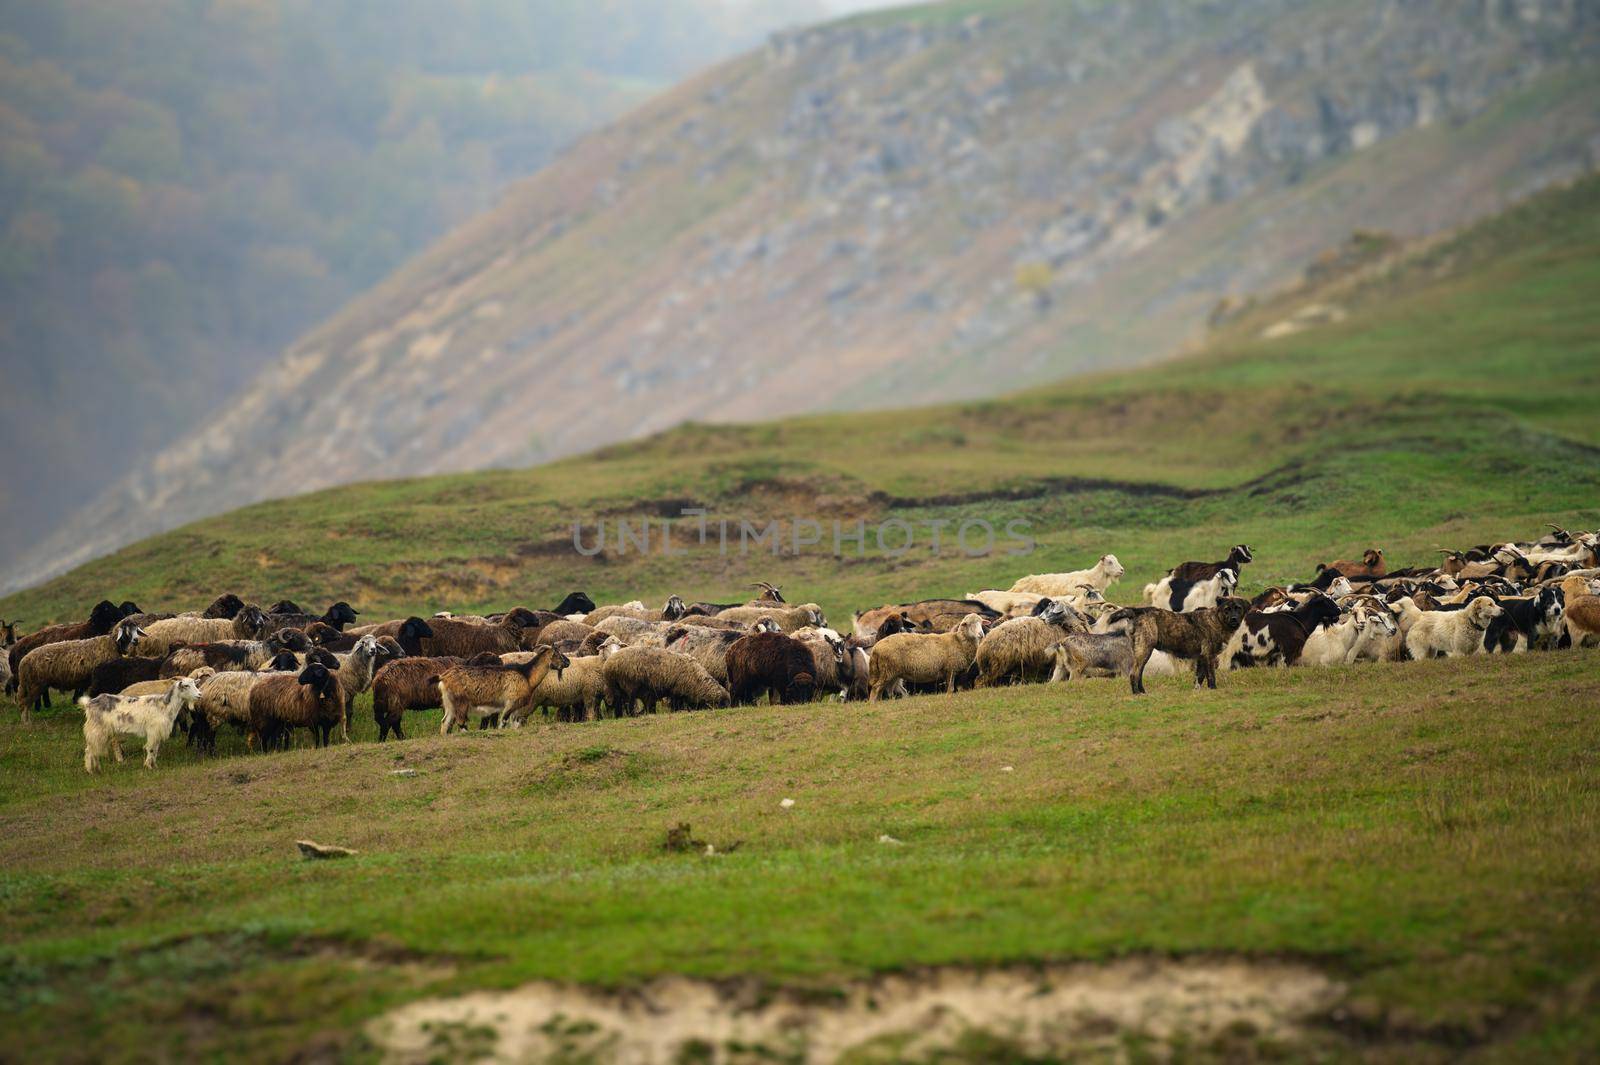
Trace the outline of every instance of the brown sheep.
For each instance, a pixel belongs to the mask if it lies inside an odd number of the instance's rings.
[[[425,657],[409,657],[387,663],[378,670],[373,679],[373,712],[379,731],[379,742],[385,741],[391,732],[398,739],[405,739],[401,721],[405,711],[424,711],[443,706],[436,678],[450,669],[464,664],[464,660],[455,656]]]
[[[131,622],[122,621],[108,634],[85,639],[48,643],[29,652],[21,661],[18,672],[18,701],[23,722],[28,722],[32,706],[42,705],[51,688],[73,692],[76,699],[90,682],[95,668],[104,663],[131,654],[142,640],[145,633]]]
[[[945,633],[903,633],[889,636],[875,644],[869,658],[870,702],[899,690],[904,684],[942,684],[947,693],[954,691],[957,678],[973,666],[984,625],[984,617],[974,611],[966,615],[956,627]]]
[[[752,704],[764,693],[773,705],[810,702],[816,689],[815,662],[811,650],[801,641],[782,633],[758,633],[740,638],[728,647],[726,657],[730,697],[734,705]]]
[[[123,619],[123,614],[116,605],[107,600],[102,600],[91,611],[86,621],[48,626],[14,641],[6,652],[10,676],[7,683],[7,692],[15,691],[18,683],[18,671],[22,658],[34,649],[53,643],[90,638],[107,634]]]
[[[310,730],[315,747],[329,746],[334,727],[347,728],[347,709],[346,698],[336,675],[321,664],[313,663],[298,674],[276,674],[266,677],[252,687],[249,694],[249,712],[250,732],[262,751],[287,748],[291,732],[300,726]]]

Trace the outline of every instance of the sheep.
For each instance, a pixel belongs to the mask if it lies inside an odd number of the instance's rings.
[[[1007,677],[1023,681],[1045,679],[1053,668],[1055,658],[1053,649],[1065,635],[1087,632],[1089,626],[1075,610],[1060,601],[1044,600],[1044,611],[1036,616],[1010,619],[1001,623],[982,636],[974,658],[979,669],[976,687],[994,686]]]
[[[1032,592],[1048,596],[1073,594],[1082,585],[1087,584],[1104,594],[1110,585],[1123,576],[1124,568],[1115,555],[1110,553],[1103,555],[1090,569],[1063,573],[1041,574],[1030,575],[1017,580],[1009,590],[1013,592]]]
[[[1180,658],[1193,661],[1196,684],[1216,688],[1216,660],[1249,610],[1244,599],[1230,597],[1220,600],[1217,605],[1186,613],[1179,613],[1156,607],[1126,608],[1109,616],[1112,622],[1127,621],[1133,649],[1129,674],[1130,688],[1134,694],[1144,694],[1143,677],[1151,654],[1158,649]]]
[[[179,715],[193,707],[199,697],[198,687],[192,679],[183,678],[176,681],[165,695],[125,697],[120,695],[104,694],[93,697],[84,696],[77,701],[85,712],[84,735],[85,746],[84,765],[86,772],[93,773],[109,748],[115,747],[116,760],[120,763],[123,759],[120,744],[115,742],[118,734],[141,735],[145,740],[144,768],[154,770],[161,745],[170,737]]]
[[[433,628],[420,617],[411,616],[405,619],[382,623],[359,630],[350,630],[352,635],[376,635],[381,639],[386,637],[396,640],[407,656],[416,657],[425,656],[424,642],[432,638],[434,634]]]
[[[1030,615],[1034,609],[1046,596],[1036,593],[1002,591],[990,589],[977,592],[966,593],[965,600],[981,603],[1005,617],[1018,617]]]
[[[749,625],[765,617],[771,618],[784,633],[809,626],[822,627],[827,624],[821,607],[813,602],[794,606],[776,604],[736,607],[721,611],[717,617]]]
[[[467,658],[486,652],[498,655],[524,649],[522,638],[526,628],[520,616],[513,613],[499,624],[481,624],[439,618],[430,622],[432,635],[421,641],[421,653],[430,656],[450,656]]]
[[[569,663],[561,672],[550,670],[534,688],[526,711],[548,707],[555,709],[558,721],[589,721],[597,718],[606,693],[603,669],[605,659],[623,645],[611,637],[598,654],[567,659]],[[540,652],[516,652],[502,656],[501,661],[508,665],[523,664]],[[520,723],[520,717],[512,723]]]
[[[539,628],[534,638],[539,642],[558,645],[566,641],[576,641],[580,642],[597,630],[585,622],[566,619],[560,619],[547,623]]]
[[[976,612],[985,623],[993,623],[1003,619],[1000,612],[978,601],[969,599],[927,599],[911,603],[883,606],[854,615],[854,632],[857,636],[875,639],[898,631],[943,633],[952,630],[969,614]],[[890,631],[884,631],[884,625],[890,625]]]
[[[844,638],[831,628],[808,628],[795,631],[791,636],[803,643],[812,654],[814,666],[812,673],[816,692],[837,692],[842,700],[848,698],[854,682],[853,659]]]
[[[175,684],[184,679],[192,680],[197,686],[202,685],[217,672],[210,667],[201,667],[188,677],[161,678],[134,682],[117,692],[100,693],[113,694],[129,697],[149,695],[163,695],[170,691]],[[191,716],[191,726],[194,717],[198,714]]]
[[[1573,648],[1580,648],[1593,639],[1600,639],[1600,596],[1595,595],[1587,578],[1577,574],[1571,574],[1564,579],[1560,587],[1564,600],[1564,618],[1566,633]]]
[[[104,599],[91,610],[86,621],[49,626],[14,641],[6,652],[9,675],[7,693],[17,690],[20,663],[23,657],[35,649],[49,644],[90,638],[109,634],[124,617],[117,606]]]
[[[729,647],[749,633],[738,630],[727,630],[684,625],[669,630],[664,637],[664,645],[669,649],[686,654],[695,659],[717,682],[727,687],[728,681],[726,654]]]
[[[1410,624],[1405,645],[1412,657],[1419,660],[1439,655],[1449,657],[1472,654],[1482,648],[1484,633],[1491,621],[1504,612],[1490,597],[1480,597],[1456,611],[1424,611]]]
[[[810,702],[816,687],[814,656],[807,645],[794,637],[781,633],[756,633],[741,638],[728,647],[726,655],[730,699],[734,705],[752,704],[763,694],[767,695],[770,704],[788,704]]]
[[[130,656],[115,658],[97,665],[91,673],[85,691],[91,697],[103,694],[124,693],[130,684],[159,680],[162,676],[163,659]]]
[[[191,716],[190,743],[205,751],[214,751],[216,731],[222,724],[230,723],[249,736],[249,694],[255,685],[270,675],[298,673],[302,668],[293,652],[283,651],[259,671],[220,670],[204,676],[204,670],[196,671],[200,689],[199,712]]]
[[[903,683],[932,684],[942,682],[947,693],[954,691],[956,678],[974,664],[980,639],[983,634],[983,617],[971,612],[951,632],[935,634],[903,633],[889,636],[875,644],[869,659],[869,701],[876,701]]]
[[[682,598],[675,594],[668,597],[661,609],[636,608],[632,604],[603,606],[589,613],[584,619],[590,625],[598,626],[600,622],[613,617],[627,617],[650,622],[674,621],[684,616],[687,607]]]
[[[595,631],[615,636],[622,642],[629,645],[644,644],[663,647],[666,634],[675,627],[669,622],[650,621],[624,615],[612,615],[600,621]]]
[[[301,611],[268,614],[268,633],[287,628],[302,629],[315,622],[320,622],[340,631],[356,623],[360,613],[347,602],[341,600],[332,604],[321,616],[314,616]],[[295,605],[291,603],[282,605]]]
[[[601,666],[606,688],[606,702],[616,714],[634,715],[637,702],[642,702],[644,712],[654,713],[658,699],[667,698],[672,709],[681,709],[729,706],[729,692],[689,656],[654,647],[624,647],[609,655]]]
[[[376,672],[393,657],[393,652],[381,642],[379,637],[369,634],[360,638],[349,653],[336,656],[338,664],[337,675],[348,698],[352,698],[370,688]]]
[[[403,713],[408,710],[422,711],[440,707],[442,702],[437,683],[434,679],[450,669],[464,664],[464,660],[455,656],[421,657],[414,656],[387,663],[376,671],[372,685],[374,718],[379,730],[379,742],[384,742],[392,731],[396,739],[405,739],[402,725]]]
[[[249,729],[264,753],[277,748],[287,749],[289,737],[294,728],[305,727],[311,732],[314,746],[329,746],[334,725],[347,728],[347,702],[336,675],[319,663],[312,663],[298,674],[273,674],[263,679],[249,691]]]
[[[101,664],[132,653],[144,638],[144,632],[131,622],[121,621],[109,634],[85,639],[48,643],[31,650],[20,662],[17,678],[17,697],[23,723],[30,721],[30,708],[43,703],[51,688],[80,693],[90,682],[94,669]]]
[[[0,621],[0,690],[10,691],[11,672],[9,650],[17,641],[16,629],[17,621],[7,622]]]
[[[194,645],[234,639],[241,640],[258,640],[267,635],[270,626],[266,615],[258,606],[246,605],[231,619],[180,616],[151,623],[145,631],[145,642],[142,648],[143,654],[164,657],[179,644]]]
[[[201,666],[210,666],[217,670],[257,670],[284,650],[302,653],[310,652],[312,644],[305,634],[297,630],[281,630],[262,640],[225,640],[179,647],[171,651],[161,663],[161,677],[172,677],[188,675]]]

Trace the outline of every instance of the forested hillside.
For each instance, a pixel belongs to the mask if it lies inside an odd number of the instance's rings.
[[[0,450],[11,459],[0,476],[0,553],[7,554],[196,420],[287,343],[455,223],[490,206],[504,183],[538,168],[564,143],[710,60],[756,41],[766,29],[819,15],[813,0],[780,0],[726,7],[717,0],[492,0],[326,3],[303,0],[13,0],[0,7],[0,358]]]

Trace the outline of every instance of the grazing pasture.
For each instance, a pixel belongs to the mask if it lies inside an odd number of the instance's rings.
[[[385,1012],[428,997],[551,979],[615,990],[668,974],[712,980],[729,1002],[776,986],[827,999],[884,973],[1169,958],[1304,966],[1332,983],[1334,1000],[1287,1031],[1233,1025],[1202,1040],[1128,1020],[1099,1033],[1128,1057],[1587,1060],[1600,1050],[1600,649],[1561,647],[1567,603],[1588,633],[1600,498],[1599,181],[1589,179],[1464,233],[1289,290],[1221,323],[1205,350],[1169,366],[958,408],[802,419],[766,426],[691,426],[553,467],[360,486],[252,507],[155,538],[0,603],[19,637],[59,621],[96,654],[35,678],[73,686],[139,646],[105,633],[156,627],[166,665],[283,659],[269,699],[200,677],[200,717],[217,714],[214,756],[170,737],[154,770],[139,769],[140,737],[121,736],[129,760],[84,773],[84,714],[61,688],[27,721],[0,707],[0,1057],[141,1060],[153,1057],[360,1058],[382,1052]],[[574,552],[571,522],[659,515],[700,504],[711,518],[1034,522],[1032,555],[757,553]],[[873,702],[848,673],[874,649],[855,612],[892,606],[883,616],[978,663],[970,634],[1003,628],[995,602],[1029,615],[1019,579],[1070,573],[1015,646],[971,691],[945,664],[896,672]],[[447,674],[475,713],[495,708],[524,727],[440,733],[440,710],[397,710],[407,739],[379,744],[372,710],[385,670],[436,661],[406,682],[423,707]],[[1120,676],[1010,685],[1059,665],[1053,640],[1118,625],[1145,632],[1145,696]],[[948,1061],[1069,1057],[1014,1042],[1000,1017],[923,1056]],[[1164,649],[1209,656],[1243,613],[1210,689],[1154,668]],[[473,1024],[439,1030],[424,1057],[473,1057],[507,1034]],[[599,659],[562,713],[533,711],[543,679]],[[758,1059],[784,1048],[711,1045],[690,1032],[684,1060]],[[1272,328],[1306,303],[1345,307],[1342,321],[1288,334]],[[288,617],[355,657],[323,660],[289,636]],[[286,752],[250,753],[244,735],[263,721],[271,741],[298,727]],[[754,700],[735,698],[714,671],[726,649]],[[1147,587],[1185,615],[1126,614]],[[301,860],[298,839],[354,849],[336,861]],[[125,611],[202,611],[227,616],[161,620]],[[163,633],[204,640],[173,658]],[[859,1060],[894,1059],[897,1045],[862,1048]],[[636,697],[659,713],[612,716]],[[678,672],[655,686],[663,654]]]

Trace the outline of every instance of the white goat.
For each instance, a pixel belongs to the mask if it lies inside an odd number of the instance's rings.
[[[141,735],[145,740],[144,768],[154,770],[160,746],[170,737],[179,714],[194,706],[199,698],[199,690],[194,680],[186,677],[178,680],[167,694],[130,697],[109,694],[79,698],[85,713],[84,735],[85,743],[84,765],[87,772],[93,773],[109,748],[113,750],[117,763],[124,761],[118,734]]]

